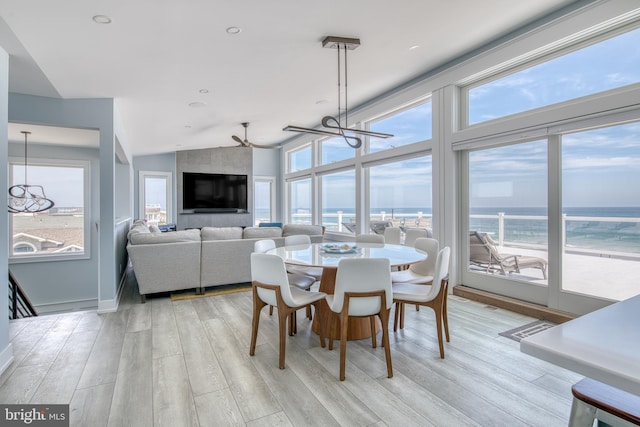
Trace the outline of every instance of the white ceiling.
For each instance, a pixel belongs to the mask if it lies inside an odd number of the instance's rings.
[[[297,0],[192,0],[188,1],[112,0],[103,3],[96,0],[1,0],[0,43],[10,54],[10,91],[43,96],[69,98],[114,98],[122,119],[132,154],[137,155],[234,145],[231,135],[245,137],[240,122],[249,121],[248,140],[261,144],[277,144],[296,135],[281,130],[288,124],[317,127],[322,116],[337,113],[337,71],[336,50],[322,48],[321,41],[328,35],[360,38],[361,46],[349,54],[349,106],[356,106],[566,5],[574,0],[515,1],[511,0],[346,0],[305,1]],[[97,14],[110,16],[111,24],[96,24],[91,18]],[[234,36],[225,31],[233,25],[243,30]],[[193,102],[206,104],[198,109],[188,106]]]

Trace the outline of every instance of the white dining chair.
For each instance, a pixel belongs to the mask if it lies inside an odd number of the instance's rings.
[[[431,237],[427,229],[421,228],[407,228],[405,231],[405,236],[404,245],[415,247],[415,242],[417,238],[424,238]]]
[[[312,285],[316,282],[315,278],[305,275],[288,272],[288,280],[290,285],[304,290],[309,291]],[[270,250],[276,248],[275,240],[269,239],[263,239],[255,242],[254,247],[254,252],[261,253],[265,253]],[[306,313],[307,317],[312,321],[312,315],[310,306],[309,306]],[[273,311],[273,306],[269,305],[269,314],[272,315]],[[293,330],[296,331],[296,327],[294,326]]]
[[[360,234],[356,236],[355,241],[358,243],[378,243],[383,244],[385,243],[385,239],[384,235],[378,234]]]
[[[393,376],[392,364],[390,351],[388,327],[390,309],[393,301],[390,272],[390,261],[385,258],[349,258],[339,261],[336,277],[334,294],[326,296],[326,301],[331,311],[331,319],[329,323],[331,330],[329,337],[329,350],[333,350],[333,338],[337,324],[339,321],[340,333],[340,381],[345,380],[345,368],[348,321],[350,317],[370,317],[372,347],[376,348],[375,315],[380,318],[382,326],[383,344],[386,359],[388,378]]]
[[[271,305],[277,307],[279,338],[279,368],[284,370],[285,364],[286,330],[286,322],[289,318],[291,331],[294,316],[296,311],[307,306],[314,305],[318,316],[320,341],[321,347],[325,347],[324,334],[322,330],[322,320],[318,304],[327,296],[322,292],[309,292],[290,286],[283,258],[276,255],[253,252],[251,256],[251,266],[253,301],[253,315],[250,348],[250,355],[254,356],[261,310],[267,305]]]
[[[323,269],[318,267],[308,267],[295,265],[289,265],[287,268],[288,271],[292,273],[304,275],[312,277],[317,281],[321,280]],[[311,238],[307,235],[291,235],[284,238],[284,246],[303,245],[311,245]]]
[[[401,238],[402,230],[398,227],[386,227],[383,234],[384,238],[384,242],[390,244],[400,244],[401,242]]]
[[[438,240],[431,238],[417,238],[415,244],[415,248],[426,253],[426,256],[424,260],[410,265],[408,269],[391,272],[392,282],[397,283],[429,284],[433,279],[436,259],[439,249],[439,244]]]
[[[404,315],[403,311],[405,304],[415,304],[421,306],[427,306],[433,309],[435,314],[440,357],[444,359],[443,329],[448,343],[450,340],[448,325],[447,305],[448,285],[448,273],[450,253],[450,248],[446,247],[438,252],[435,263],[435,269],[431,285],[427,285],[407,283],[393,283],[393,300],[395,304],[394,331],[397,330],[398,322]],[[404,326],[401,321],[401,328]]]

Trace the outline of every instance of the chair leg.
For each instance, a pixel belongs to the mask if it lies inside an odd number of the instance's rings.
[[[383,346],[385,350],[386,363],[387,363],[388,378],[392,378],[393,376],[392,362],[391,358],[389,338],[388,325],[389,317],[390,313],[390,309],[382,310],[379,314],[382,324]]]
[[[254,289],[253,302],[253,311],[252,328],[252,332],[250,346],[250,355],[253,356],[255,352],[259,322],[260,313],[262,309],[266,304],[258,298],[257,293]]]
[[[395,303],[394,323],[394,327],[393,329],[395,333],[397,330],[399,317],[400,311],[400,303],[398,302]]]
[[[345,381],[345,374],[346,352],[347,339],[348,317],[348,311],[344,312],[344,310],[340,317],[341,324],[340,325],[341,329],[340,348],[340,381]]]
[[[269,308],[269,315],[272,315],[273,313],[273,306],[270,305]]]
[[[442,332],[443,326],[442,311],[434,307],[436,322],[438,340],[440,353],[440,357],[444,360],[444,355],[443,334],[443,330]]]
[[[329,325],[329,342],[328,346],[329,350],[333,350],[333,339],[335,332],[335,326],[334,328],[335,322],[335,315],[331,310],[330,314]]]
[[[401,303],[400,318],[400,328],[403,329],[404,329],[405,308],[405,303]]]
[[[446,341],[450,343],[450,338],[448,324],[447,303],[447,296],[445,295],[443,303],[443,324],[445,333]]]
[[[286,336],[286,328],[287,318],[291,319],[290,318],[290,314],[286,313],[283,307],[278,307],[278,318],[279,340],[279,369],[284,369],[285,367]]]
[[[307,318],[311,321],[313,320],[312,310],[311,309],[311,305],[308,305],[306,308],[306,314]],[[310,292],[310,288],[307,289],[307,291]]]
[[[372,342],[372,348],[376,348],[377,346],[377,340],[375,328],[375,316],[371,316],[369,317],[370,321],[371,334]]]

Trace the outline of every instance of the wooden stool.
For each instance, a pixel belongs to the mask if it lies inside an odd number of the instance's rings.
[[[613,426],[640,426],[640,397],[588,378],[585,378],[572,386],[573,400],[569,423],[570,427],[592,426],[595,419],[603,423]]]

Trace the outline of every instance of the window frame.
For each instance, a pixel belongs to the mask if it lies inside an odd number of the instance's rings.
[[[139,187],[138,198],[139,202],[138,207],[138,219],[145,219],[146,196],[145,181],[147,177],[164,178],[166,181],[166,195],[165,195],[167,203],[166,212],[167,215],[166,220],[167,225],[173,223],[172,195],[173,181],[173,176],[172,172],[166,171],[141,171],[139,173]]]
[[[83,239],[84,249],[82,253],[70,252],[58,252],[43,254],[23,255],[15,255],[13,252],[13,214],[9,214],[9,230],[11,242],[9,253],[9,264],[41,262],[60,261],[85,260],[91,258],[91,199],[90,195],[91,183],[91,162],[86,160],[76,160],[45,158],[34,158],[30,157],[27,162],[28,166],[62,167],[68,167],[81,168],[83,172]],[[13,186],[12,166],[13,164],[24,165],[24,158],[10,157],[8,163],[8,183]]]

